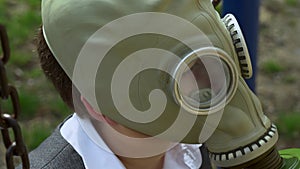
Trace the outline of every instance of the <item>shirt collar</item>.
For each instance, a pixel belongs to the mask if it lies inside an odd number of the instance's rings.
[[[118,158],[114,155],[97,132],[88,118],[80,118],[75,112],[74,115],[65,122],[61,128],[60,132],[63,137],[75,150],[82,158],[86,169],[92,169],[105,168],[110,169],[125,169],[124,165],[120,162]],[[199,144],[179,144],[166,152],[164,163],[164,169],[199,169],[201,165],[202,159],[199,147],[202,146]]]

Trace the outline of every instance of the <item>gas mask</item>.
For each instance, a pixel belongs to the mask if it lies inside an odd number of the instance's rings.
[[[225,167],[238,165],[256,158],[273,147],[279,137],[276,128],[264,114],[259,101],[246,85],[244,78],[252,77],[252,68],[247,48],[242,33],[234,16],[229,14],[221,19],[211,4],[210,0],[129,0],[125,2],[121,0],[54,0],[50,1],[44,0],[42,4],[43,32],[48,45],[55,57],[81,93],[96,111],[100,112],[115,121],[129,128],[147,135],[182,143],[206,143],[211,155],[211,160],[219,166]]]

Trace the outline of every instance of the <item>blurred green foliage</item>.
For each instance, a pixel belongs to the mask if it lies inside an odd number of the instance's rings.
[[[300,112],[291,112],[287,113],[281,113],[277,121],[278,128],[280,132],[280,134],[285,136],[291,139],[296,138],[298,138],[300,135]]]
[[[37,120],[32,120],[30,124],[27,126],[25,126],[31,128],[29,129],[31,130],[23,130],[23,135],[25,144],[26,144],[28,149],[31,150],[35,148],[44,140],[50,135],[52,131],[55,126],[53,124],[49,124],[49,122],[46,122],[39,119],[35,119]],[[25,128],[26,127],[24,126],[21,127]]]
[[[297,78],[299,78],[295,75],[289,75],[289,74],[285,76],[283,80],[284,80],[285,83],[289,84],[293,84],[297,82]]]
[[[218,12],[220,14],[221,14],[223,7],[222,2],[218,4],[215,8]]]
[[[70,112],[68,108],[59,97],[54,88],[44,76],[39,66],[37,54],[35,53],[34,40],[37,29],[41,26],[40,0],[0,0],[0,23],[6,26],[10,42],[11,53],[11,57],[7,66],[8,81],[17,87],[19,94],[21,109],[20,119],[23,133],[24,139],[30,150],[31,150],[41,143],[52,131],[58,123],[62,121]],[[9,100],[0,102],[2,108],[8,112],[11,112],[12,106]]]
[[[285,68],[283,67],[281,63],[280,64],[277,60],[271,59],[268,60],[262,63],[261,68],[263,72],[270,74],[278,73],[284,71]]]
[[[286,5],[294,6],[299,4],[299,1],[297,0],[286,0],[284,1],[288,4]]]

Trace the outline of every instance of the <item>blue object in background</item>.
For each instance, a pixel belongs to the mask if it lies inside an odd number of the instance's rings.
[[[253,69],[253,76],[251,79],[247,80],[246,81],[249,86],[251,90],[255,92],[256,85],[256,81],[257,59],[257,49],[258,39],[259,17],[259,12],[260,0],[239,0],[241,1],[233,0],[223,0],[223,7],[222,14],[223,16],[228,13],[234,14],[243,32],[248,48],[251,58]]]

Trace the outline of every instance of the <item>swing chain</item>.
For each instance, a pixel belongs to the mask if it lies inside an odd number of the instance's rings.
[[[6,101],[10,101],[13,109],[11,114],[6,111],[2,110],[1,101],[0,104],[0,128],[2,135],[3,141],[6,148],[6,163],[7,169],[11,169],[15,168],[14,165],[14,157],[19,156],[22,161],[22,165],[23,169],[29,169],[29,161],[26,147],[23,141],[21,129],[17,121],[18,116],[20,112],[20,106],[18,94],[16,88],[8,83],[6,72],[5,65],[8,61],[10,56],[10,51],[8,37],[6,30],[4,26],[0,24],[0,41],[2,52],[3,53],[0,57],[0,100]],[[11,136],[8,129],[12,129],[14,138],[14,141],[12,141]]]

